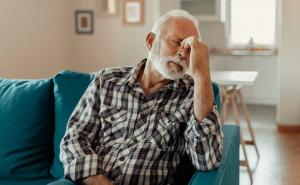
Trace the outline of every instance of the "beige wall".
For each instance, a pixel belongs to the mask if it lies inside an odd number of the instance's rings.
[[[299,42],[300,38],[300,16],[299,18],[300,1],[290,0],[282,0],[281,27],[280,41],[279,66],[279,77],[280,91],[278,107],[277,120],[280,124],[288,124],[292,125],[295,124],[300,125],[300,71],[300,52],[300,46]]]
[[[69,0],[13,0],[1,0],[0,5],[0,77],[15,78],[42,78],[51,76],[60,70],[68,67],[70,59],[70,33],[72,25],[70,21],[71,17],[69,5]]]
[[[141,26],[123,26],[120,16],[109,17],[101,16],[103,17],[96,16],[94,23],[95,29],[93,35],[84,35],[72,34],[72,64],[76,70],[83,71],[95,71],[105,67],[135,65],[142,59],[147,56],[147,48],[145,42],[146,35],[150,31],[152,24],[154,15],[153,6],[152,7],[154,1],[146,0],[145,3],[145,24]],[[73,10],[80,9],[94,9],[94,0],[85,0],[83,4],[83,0],[75,0],[73,6]]]
[[[0,38],[0,77],[17,78],[41,78],[51,76],[63,69],[71,69],[86,72],[96,71],[105,67],[135,65],[142,59],[147,56],[147,48],[145,42],[146,35],[151,29],[153,22],[161,13],[174,8],[178,8],[178,4],[179,0],[145,0],[145,24],[137,26],[123,26],[120,15],[113,17],[97,16],[97,12],[95,12],[94,23],[94,34],[90,35],[75,34],[74,15],[75,10],[95,10],[95,0],[34,0],[21,1],[15,0],[0,0],[0,27],[1,31]]]
[[[145,41],[147,33],[151,31],[152,26],[155,20],[163,13],[169,10],[179,7],[179,0],[145,0],[145,24],[137,26],[124,26],[121,21],[121,16],[109,17],[103,17],[95,16],[95,33],[92,35],[87,35],[85,36],[73,34],[72,39],[72,64],[76,70],[83,71],[95,71],[105,67],[136,65],[141,60],[146,57],[148,53]],[[94,0],[73,0],[73,10],[80,9],[95,9]]]

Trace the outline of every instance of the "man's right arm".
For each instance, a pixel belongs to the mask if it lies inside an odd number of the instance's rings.
[[[78,103],[70,118],[68,122],[67,130],[64,137],[61,141],[60,150],[60,159],[63,163],[64,167],[65,178],[68,178],[74,181],[80,180],[91,176],[98,175],[103,173],[98,161],[98,157],[92,147],[92,142],[94,138],[100,130],[100,121],[99,117],[100,103],[100,95],[101,77],[99,72],[91,83]]]

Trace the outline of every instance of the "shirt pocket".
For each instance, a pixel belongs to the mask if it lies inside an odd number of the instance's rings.
[[[115,107],[102,107],[102,109],[100,112],[100,117],[102,128],[102,139],[104,145],[112,145],[120,143],[123,143],[125,128],[124,130],[124,125],[127,120],[127,111],[122,109],[119,109]]]
[[[157,120],[153,127],[152,135],[150,137],[150,141],[155,144],[158,149],[163,150],[169,150],[167,151],[173,150],[178,142],[179,137],[180,137],[179,133],[180,129],[180,123],[173,114],[168,113],[163,111],[162,111],[158,113]]]

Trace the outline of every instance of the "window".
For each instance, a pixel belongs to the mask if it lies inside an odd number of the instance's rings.
[[[276,0],[231,0],[230,17],[230,38],[229,36],[230,47],[252,45],[270,47],[274,47],[276,43],[275,38],[276,6]]]

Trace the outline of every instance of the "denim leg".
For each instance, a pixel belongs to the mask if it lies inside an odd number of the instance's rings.
[[[75,183],[67,179],[60,179],[58,180],[57,180],[48,184],[49,185],[77,185]]]

